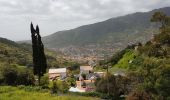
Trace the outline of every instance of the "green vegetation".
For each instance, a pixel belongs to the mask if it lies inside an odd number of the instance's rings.
[[[75,80],[74,75],[78,73],[79,69],[79,64],[73,63],[72,62],[72,66],[68,67],[68,76],[65,81],[58,80],[54,80],[51,82],[48,81],[48,74],[46,74],[41,78],[40,83],[41,86],[36,86],[35,76],[33,74],[32,67],[30,67],[26,64],[31,64],[31,54],[30,50],[13,42],[3,39],[0,46],[0,82],[1,85],[12,85],[10,86],[0,86],[0,99],[5,100],[13,99],[15,100],[19,100],[24,98],[26,100],[35,99],[39,99],[46,100],[44,99],[74,100],[78,100],[97,99],[99,98],[85,97],[81,96],[89,96],[98,97],[107,96],[104,98],[111,99],[118,99],[122,96],[127,95],[127,100],[169,100],[170,96],[170,42],[170,17],[161,12],[156,12],[152,17],[151,21],[160,24],[159,34],[155,34],[153,38],[145,44],[138,43],[138,44],[131,45],[124,49],[114,54],[110,60],[103,61],[98,64],[95,69],[105,69],[109,70],[105,76],[101,78],[97,78],[95,82],[96,91],[91,93],[68,93],[69,86],[75,86]],[[47,53],[47,61],[56,61],[56,57],[51,56],[51,52],[49,56]],[[124,72],[114,74],[113,71],[117,72],[115,70],[126,71]],[[82,73],[82,77],[86,78],[87,75],[83,74]],[[57,66],[53,62],[50,66]],[[15,85],[17,87],[11,87]],[[98,96],[101,94],[103,96]]]
[[[34,79],[34,75],[33,74],[32,69],[27,68],[23,66],[19,66],[6,64],[1,64],[0,67],[0,85],[33,85],[35,81]]]
[[[36,31],[34,28],[32,22],[30,26],[31,30],[32,44],[32,49],[33,55],[32,53],[33,57],[33,69],[34,75],[37,75],[38,77],[38,81],[40,86],[40,79],[46,72],[47,68],[47,64],[46,57],[44,51],[44,46],[41,40],[41,36],[40,36],[38,24],[36,27]]]
[[[168,99],[170,95],[170,86],[169,88],[170,80],[170,50],[170,17],[161,12],[156,12],[153,16],[151,20],[151,21],[160,23],[161,25],[159,31],[160,29],[160,33],[155,35],[153,39],[149,42],[142,46],[138,48],[139,54],[142,58],[143,60],[144,61],[137,66],[141,66],[137,68],[136,69],[137,74],[136,72],[137,77],[135,77],[139,80],[138,82],[137,89],[134,90],[137,92],[134,92],[128,97],[132,99],[136,96],[134,95],[137,94],[136,97],[140,96],[142,92],[149,95],[143,95],[142,97],[144,100],[150,98],[150,99],[161,100],[168,100]]]
[[[14,64],[19,66],[32,67],[33,63],[32,65],[32,46],[29,44],[24,43],[20,44],[17,43],[9,40],[8,39],[0,38],[0,64]],[[62,58],[62,54],[56,53],[56,52],[45,48],[45,53],[46,55],[48,68],[57,68],[63,66],[71,66],[75,64],[77,63],[73,61],[68,61]]]
[[[49,94],[51,93],[47,90],[39,90],[39,88],[23,87],[22,86],[18,87],[4,86],[0,86],[0,100],[24,100],[22,99],[27,100],[98,100],[97,98],[87,97],[80,96],[76,95],[68,95],[70,94],[66,95],[68,94],[64,95],[57,95]]]
[[[108,74],[104,77],[100,79],[97,79],[95,83],[96,87],[96,91],[100,93],[107,94],[108,98],[110,96],[111,98],[115,98],[113,99],[119,100],[121,94],[122,96],[122,93],[126,93],[128,91],[127,89],[128,83],[128,79],[124,77],[120,76],[115,76],[109,73],[106,73]]]
[[[52,93],[63,93],[61,94],[66,93],[67,93],[70,86],[69,86],[67,82],[59,80],[55,80],[51,82],[50,81],[49,88],[50,88]]]
[[[123,68],[128,68],[130,63],[132,63],[132,62],[135,58],[136,57],[135,54],[134,50],[127,50],[125,54],[123,56],[117,63],[117,64],[114,65],[114,67]]]
[[[123,94],[128,95],[126,100],[169,100],[170,92],[170,86],[169,88],[170,80],[170,17],[161,12],[156,12],[153,16],[151,20],[152,22],[156,22],[161,25],[160,26],[159,30],[160,34],[155,34],[153,38],[145,44],[143,45],[139,44],[130,46],[130,48],[128,47],[121,51],[113,55],[113,57],[108,61],[102,62],[103,66],[111,66],[113,67],[109,68],[111,73],[114,70],[125,69],[126,73],[126,86],[124,85],[127,90],[126,92],[122,92]],[[108,86],[106,80],[110,77],[106,77],[105,81],[101,81],[105,79],[100,79],[96,84],[99,91],[100,92],[108,93],[108,89],[106,88],[100,88],[102,87],[106,87]],[[113,76],[112,80],[109,80],[109,83],[112,82],[113,87],[108,88],[113,90],[118,86],[122,86],[123,83],[116,84],[115,78]],[[113,91],[112,90],[111,94],[114,94],[118,92]],[[119,78],[118,78],[122,83],[124,79]],[[119,88],[116,89],[119,90]]]

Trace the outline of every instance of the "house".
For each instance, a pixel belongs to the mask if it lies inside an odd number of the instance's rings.
[[[93,67],[89,66],[80,66],[80,73],[88,74],[93,71]]]
[[[54,69],[49,69],[49,80],[54,80],[60,78],[58,79],[62,79],[66,78],[67,74],[66,73],[66,68],[56,68]]]
[[[84,80],[76,81],[76,88],[85,92],[90,92],[95,90],[95,85],[94,84],[95,80],[91,79],[93,80]]]
[[[96,73],[92,73],[94,72],[86,74],[85,73],[86,78],[85,76],[85,80],[82,76],[82,74],[79,74],[79,80],[76,81],[76,88],[79,90],[86,92],[90,92],[95,90],[95,86],[94,83],[97,78],[102,77],[100,74]]]

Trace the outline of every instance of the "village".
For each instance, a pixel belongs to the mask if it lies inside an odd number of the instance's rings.
[[[93,71],[93,67],[91,66],[80,66],[80,73],[75,75],[74,76],[75,80],[76,78],[76,83],[75,87],[70,87],[69,91],[72,92],[91,92],[95,90],[95,87],[94,83],[97,78],[100,78],[104,76],[105,74],[105,72],[95,72]],[[48,72],[49,76],[49,81],[59,80],[64,81],[65,81],[65,80],[68,76],[68,69],[66,68],[53,68],[48,70],[50,71]]]
[[[76,80],[75,84],[74,86],[70,86],[69,91],[72,92],[94,92],[95,90],[95,81],[99,78],[100,78],[104,77],[107,73],[103,71],[94,71],[94,66],[90,65],[85,65],[87,66],[80,66],[79,69],[79,73],[73,75],[75,80]],[[67,75],[69,74],[69,69],[65,67],[66,68],[50,68],[48,72],[49,77],[49,81],[56,81],[54,80],[66,81],[66,78],[71,76]],[[114,75],[116,76],[121,75],[119,76],[124,76],[126,75],[122,72],[115,72]]]

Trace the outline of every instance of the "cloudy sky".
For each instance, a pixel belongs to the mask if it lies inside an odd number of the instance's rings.
[[[109,18],[120,16],[131,13],[136,12],[143,12],[158,8],[169,6],[170,6],[170,0],[0,0],[0,37],[4,37],[15,41],[21,40],[30,39],[30,33],[29,26],[31,21],[35,24],[39,24],[41,35],[44,36],[51,34],[57,31],[65,30],[74,28],[83,25],[97,22],[105,20]]]

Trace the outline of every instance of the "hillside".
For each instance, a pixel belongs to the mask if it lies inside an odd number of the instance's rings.
[[[22,46],[12,41],[8,40],[4,38],[0,38],[0,59],[1,63],[19,64],[20,65],[27,66],[28,63],[28,67],[31,63],[31,51],[28,50],[23,48]]]
[[[152,11],[146,12],[139,12],[131,14],[125,16],[121,16],[116,18],[112,18],[102,22],[92,24],[79,27],[74,29],[63,31],[57,32],[51,35],[44,37],[43,40],[46,47],[51,48],[56,48],[54,49],[62,48],[67,49],[63,52],[70,54],[69,53],[71,54],[71,50],[70,52],[67,50],[74,48],[72,52],[81,50],[81,53],[85,54],[88,52],[91,54],[95,52],[101,53],[105,50],[100,49],[104,47],[107,51],[108,52],[113,52],[113,50],[123,48],[127,46],[129,44],[137,42],[144,42],[150,39],[152,35],[153,34],[157,31],[153,31],[157,25],[150,23],[150,18],[153,13],[157,11],[161,11],[167,14],[168,15],[170,15],[170,7],[166,7],[166,8],[157,9]],[[94,52],[88,50],[89,48],[94,50]]]
[[[142,98],[142,100],[167,100],[169,99],[170,89],[169,85],[170,83],[170,16],[167,16],[163,13],[158,12],[154,14],[152,18],[152,22],[155,22],[160,23],[159,32],[158,34],[154,35],[152,39],[148,41],[144,44],[137,44],[129,46],[121,51],[118,52],[114,54],[110,60],[106,60],[101,62],[101,66],[97,66],[96,70],[97,69],[103,68],[102,66],[109,66],[109,72],[111,73],[115,73],[115,72],[119,74],[124,73],[130,80],[129,79],[131,85],[129,85],[131,89],[131,93],[127,96],[127,100],[137,100],[133,98]],[[126,84],[129,84],[126,80]]]
[[[0,38],[0,64],[6,64],[4,63],[10,64],[14,64],[22,66],[32,67],[32,46],[29,44],[24,43],[20,44],[19,44],[15,42],[4,38]],[[60,55],[53,51],[46,49],[45,50],[45,51],[47,59],[48,67],[58,67],[67,66],[72,63],[73,63],[73,62],[65,60],[64,58],[63,60],[61,53]]]

